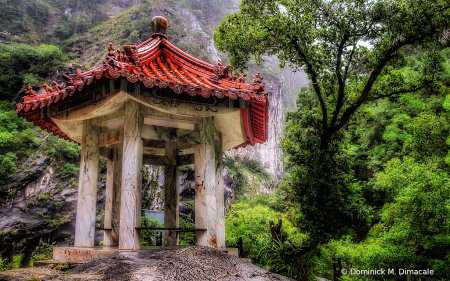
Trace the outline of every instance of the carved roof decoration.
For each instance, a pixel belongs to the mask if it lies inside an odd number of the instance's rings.
[[[151,38],[139,45],[131,44],[115,50],[112,44],[109,44],[108,52],[103,65],[83,73],[78,69],[76,74],[65,75],[68,85],[58,85],[55,81],[50,85],[44,84],[45,94],[37,95],[30,85],[21,103],[16,105],[16,110],[19,115],[25,116],[36,125],[65,139],[70,138],[58,128],[50,118],[40,118],[39,109],[52,105],[74,95],[86,88],[105,83],[123,77],[131,83],[141,83],[147,88],[169,88],[178,95],[188,95],[192,97],[200,95],[204,98],[215,97],[219,99],[228,98],[232,100],[242,99],[249,102],[247,127],[253,132],[248,132],[248,140],[246,144],[262,143],[267,140],[268,114],[268,94],[261,82],[263,78],[257,75],[250,85],[245,82],[247,74],[238,77],[228,73],[229,66],[223,66],[219,59],[214,65],[201,61],[187,54],[172,44],[166,39],[164,34],[167,28],[167,21],[161,17],[155,17],[152,21],[152,26],[154,33]]]

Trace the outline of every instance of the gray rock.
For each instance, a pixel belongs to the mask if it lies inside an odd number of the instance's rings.
[[[89,280],[90,276],[96,278],[101,277],[101,280],[163,280],[167,281],[184,280],[188,281],[213,280],[278,280],[282,281],[294,280],[270,272],[220,251],[211,248],[196,246],[178,246],[146,251],[117,253],[103,256],[79,266],[71,270],[68,278],[75,274],[79,276],[82,274]]]

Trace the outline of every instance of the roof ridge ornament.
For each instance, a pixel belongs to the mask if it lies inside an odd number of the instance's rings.
[[[153,30],[152,38],[161,37],[167,39],[165,34],[167,30],[168,26],[168,20],[161,16],[156,16],[152,18],[151,22],[152,32]]]
[[[209,80],[215,83],[218,83],[219,80],[223,78],[228,78],[228,74],[230,66],[231,65],[224,66],[222,65],[221,60],[217,60],[213,67],[213,71],[212,69],[213,74],[210,78]]]

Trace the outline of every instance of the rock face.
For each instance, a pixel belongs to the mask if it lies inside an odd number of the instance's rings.
[[[278,182],[282,179],[286,172],[284,168],[284,164],[281,147],[279,147],[280,139],[283,135],[283,129],[286,123],[285,120],[287,112],[295,110],[296,106],[295,102],[300,88],[308,83],[307,77],[304,72],[294,72],[288,69],[282,71],[278,81],[272,81],[266,82],[266,87],[269,92],[269,125],[268,129],[269,139],[263,144],[258,144],[244,148],[241,148],[229,154],[240,155],[245,158],[255,159],[260,161],[266,169],[272,176],[273,180],[273,184]],[[272,64],[270,67],[278,67]]]
[[[283,280],[287,281],[291,279],[269,272],[251,264],[245,262],[235,257],[211,248],[196,246],[191,246],[185,247],[179,246],[168,248],[135,252],[126,252],[107,255],[103,256],[79,266],[70,271],[69,277],[73,274],[84,274],[88,281],[90,276],[100,277],[103,280],[162,280],[169,281],[184,280],[188,281],[207,280],[257,280],[261,281],[266,280]]]
[[[15,281],[30,280],[31,276],[43,280],[64,281],[87,280],[92,280],[163,281],[198,281],[202,280],[221,281],[287,281],[294,280],[269,272],[235,257],[211,248],[196,246],[179,246],[167,248],[134,252],[125,252],[105,255],[72,269],[68,275],[54,270],[39,268],[22,269],[0,272],[0,280]]]

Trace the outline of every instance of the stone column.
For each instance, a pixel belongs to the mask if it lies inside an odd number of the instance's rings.
[[[208,117],[203,119],[202,123],[196,126],[200,133],[200,144],[195,146],[195,223],[196,229],[205,229],[208,231],[196,231],[196,244],[202,246],[207,246],[217,248],[216,219],[216,191],[215,162],[214,129],[214,117]]]
[[[111,235],[115,246],[119,245],[120,220],[121,189],[122,183],[122,172],[123,150],[123,143],[117,143],[119,144],[114,144],[113,149],[114,172],[113,189],[112,209],[111,228],[112,228]]]
[[[111,224],[112,216],[113,193],[113,179],[114,165],[114,161],[108,159],[107,164],[106,190],[105,191],[105,203],[104,226],[105,229],[111,229],[112,222]],[[103,246],[113,246],[114,244],[111,231],[106,230],[104,231]]]
[[[215,185],[216,207],[216,228],[217,248],[225,248],[225,230],[224,207],[224,188],[223,171],[224,167],[223,162],[223,158],[222,139],[220,134],[219,137],[219,141],[215,142],[215,180],[216,187]]]
[[[120,208],[120,220],[119,243],[119,249],[124,250],[136,250],[140,248],[140,240],[139,233],[135,227],[140,227],[141,221],[141,190],[142,186],[141,171],[143,155],[143,143],[140,137],[140,131],[143,121],[139,113],[139,104],[135,101],[127,101],[125,105],[124,128],[122,178]]]
[[[83,120],[82,131],[81,158],[78,191],[78,195],[76,221],[75,238],[74,247],[93,247],[94,245],[95,222],[97,194],[98,170],[99,153],[98,140],[98,133],[95,127],[91,127],[89,124],[89,120]]]
[[[179,172],[177,162],[177,158],[179,153],[176,142],[165,141],[165,157],[166,163],[164,173],[165,177],[164,188],[165,199],[164,200],[164,227],[169,228],[179,228],[179,208],[178,204],[179,198],[179,180],[178,182]],[[171,230],[164,230],[164,244],[167,246],[173,246],[178,245],[178,232]]]
[[[122,156],[123,144],[119,142],[112,147],[113,160],[108,160],[107,167],[106,192],[105,199],[105,218],[104,229],[111,229],[111,231],[104,231],[104,246],[115,246],[119,245],[120,210],[120,202],[122,174]]]

